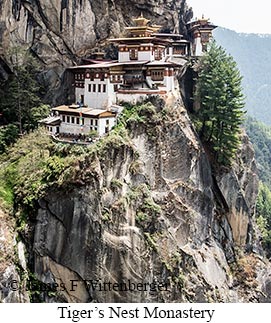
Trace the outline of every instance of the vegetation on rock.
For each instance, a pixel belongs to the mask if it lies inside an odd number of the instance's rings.
[[[271,256],[271,127],[267,126],[260,122],[248,116],[245,121],[245,125],[246,131],[253,145],[255,151],[257,166],[259,173],[259,177],[261,181],[259,186],[259,190],[256,208],[257,223],[262,235],[263,245],[269,257]]]
[[[253,145],[255,152],[259,174],[260,179],[271,189],[271,127],[267,126],[262,123],[251,117],[247,117],[244,125],[247,133]]]
[[[240,143],[240,129],[243,119],[244,98],[242,93],[241,82],[241,77],[236,64],[232,57],[226,54],[226,52],[213,41],[208,52],[200,58],[197,68],[198,70],[198,78],[196,86],[195,100],[200,102],[200,107],[195,113],[195,117],[196,123],[201,139],[205,142],[211,145],[215,153],[215,157],[218,162],[223,165],[230,165]]]
[[[7,80],[0,85],[0,104],[1,124],[15,124],[19,129],[20,133],[34,129],[38,125],[37,121],[47,116],[49,112],[49,107],[41,103],[41,97],[43,93],[43,89],[37,78],[37,76],[40,71],[40,67],[35,58],[26,51],[18,47],[14,47],[9,54],[13,69],[11,74]]]
[[[9,145],[10,145],[16,142],[17,138],[18,140],[19,132],[18,127],[12,124],[9,124],[9,125],[1,127],[0,128],[0,154],[4,153]]]
[[[74,154],[63,155],[58,146],[52,142],[49,136],[41,130],[37,130],[23,137],[11,148],[7,154],[2,154],[0,161],[2,165],[0,172],[0,198],[8,205],[12,206],[14,196],[16,196],[16,204],[20,203],[26,207],[32,208],[37,199],[41,197],[50,186],[55,185],[62,185],[65,181],[69,181],[74,173],[76,158]]]
[[[243,77],[242,84],[244,89],[244,93],[246,97],[246,108],[249,114],[267,125],[271,125],[271,113],[270,115],[271,98],[270,94],[271,88],[271,81],[270,77],[271,71],[271,59],[270,55],[271,47],[271,35],[252,34],[238,33],[234,31],[219,27],[214,32],[214,36],[218,44],[225,48],[228,53],[232,55],[237,63]]]
[[[258,196],[256,208],[257,222],[258,225],[261,231],[263,241],[263,245],[266,251],[268,256],[271,257],[271,192],[269,188],[264,184],[260,183]]]

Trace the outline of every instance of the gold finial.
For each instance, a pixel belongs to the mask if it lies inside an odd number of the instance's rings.
[[[133,21],[135,22],[136,26],[146,26],[150,20],[149,20],[145,18],[144,17],[142,11],[141,14],[138,18],[134,18]]]

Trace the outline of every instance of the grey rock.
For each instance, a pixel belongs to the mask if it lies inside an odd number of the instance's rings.
[[[269,296],[269,277],[259,273],[253,284],[258,286],[246,291],[246,281],[233,281],[234,273],[231,266],[237,262],[236,250],[244,252],[249,234],[249,226],[253,213],[257,189],[257,176],[255,172],[254,155],[245,136],[240,156],[247,156],[241,163],[238,159],[232,169],[215,176],[187,114],[178,97],[168,99],[167,106],[169,119],[155,126],[155,134],[150,135],[144,126],[131,126],[131,142],[123,147],[113,148],[96,161],[96,166],[90,172],[95,175],[84,185],[67,191],[50,191],[40,203],[41,207],[38,212],[33,250],[35,274],[44,283],[62,282],[67,285],[75,278],[79,285],[74,293],[63,291],[60,298],[67,301],[128,302],[190,301],[197,302],[223,301],[228,302],[259,300],[264,294],[266,301]],[[89,281],[98,282],[149,284],[156,280],[168,285],[167,290],[157,291],[108,291],[87,285]],[[145,197],[161,210],[147,219],[139,220],[138,214]],[[135,151],[138,156],[138,174],[130,173],[131,166],[134,161]],[[111,185],[112,178],[122,183],[121,188],[113,189]],[[242,253],[242,257],[246,260],[246,255]]]

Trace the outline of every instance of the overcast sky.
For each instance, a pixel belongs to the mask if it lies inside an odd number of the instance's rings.
[[[271,0],[206,0],[187,0],[188,5],[193,7],[194,17],[201,17],[203,13],[205,17],[210,19],[214,24],[234,30],[238,32],[253,33],[267,33],[271,34]]]

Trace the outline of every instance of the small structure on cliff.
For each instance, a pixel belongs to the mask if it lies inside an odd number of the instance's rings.
[[[94,129],[100,136],[108,132],[114,126],[116,114],[111,111],[111,107],[121,102],[135,103],[152,95],[166,96],[177,88],[176,72],[186,64],[187,58],[200,55],[207,49],[207,45],[212,35],[212,30],[217,27],[204,18],[192,22],[187,25],[188,33],[187,38],[180,34],[166,33],[159,33],[160,26],[148,24],[150,21],[142,16],[134,19],[134,26],[127,27],[124,37],[109,39],[110,43],[116,44],[118,48],[118,60],[105,60],[101,58],[94,60],[88,60],[90,64],[71,67],[67,70],[72,74],[73,80],[72,96],[78,101],[77,105],[55,107],[53,111],[59,116],[57,126],[56,119],[47,118],[41,121],[51,133],[70,133],[77,134],[81,132],[85,134]]]

